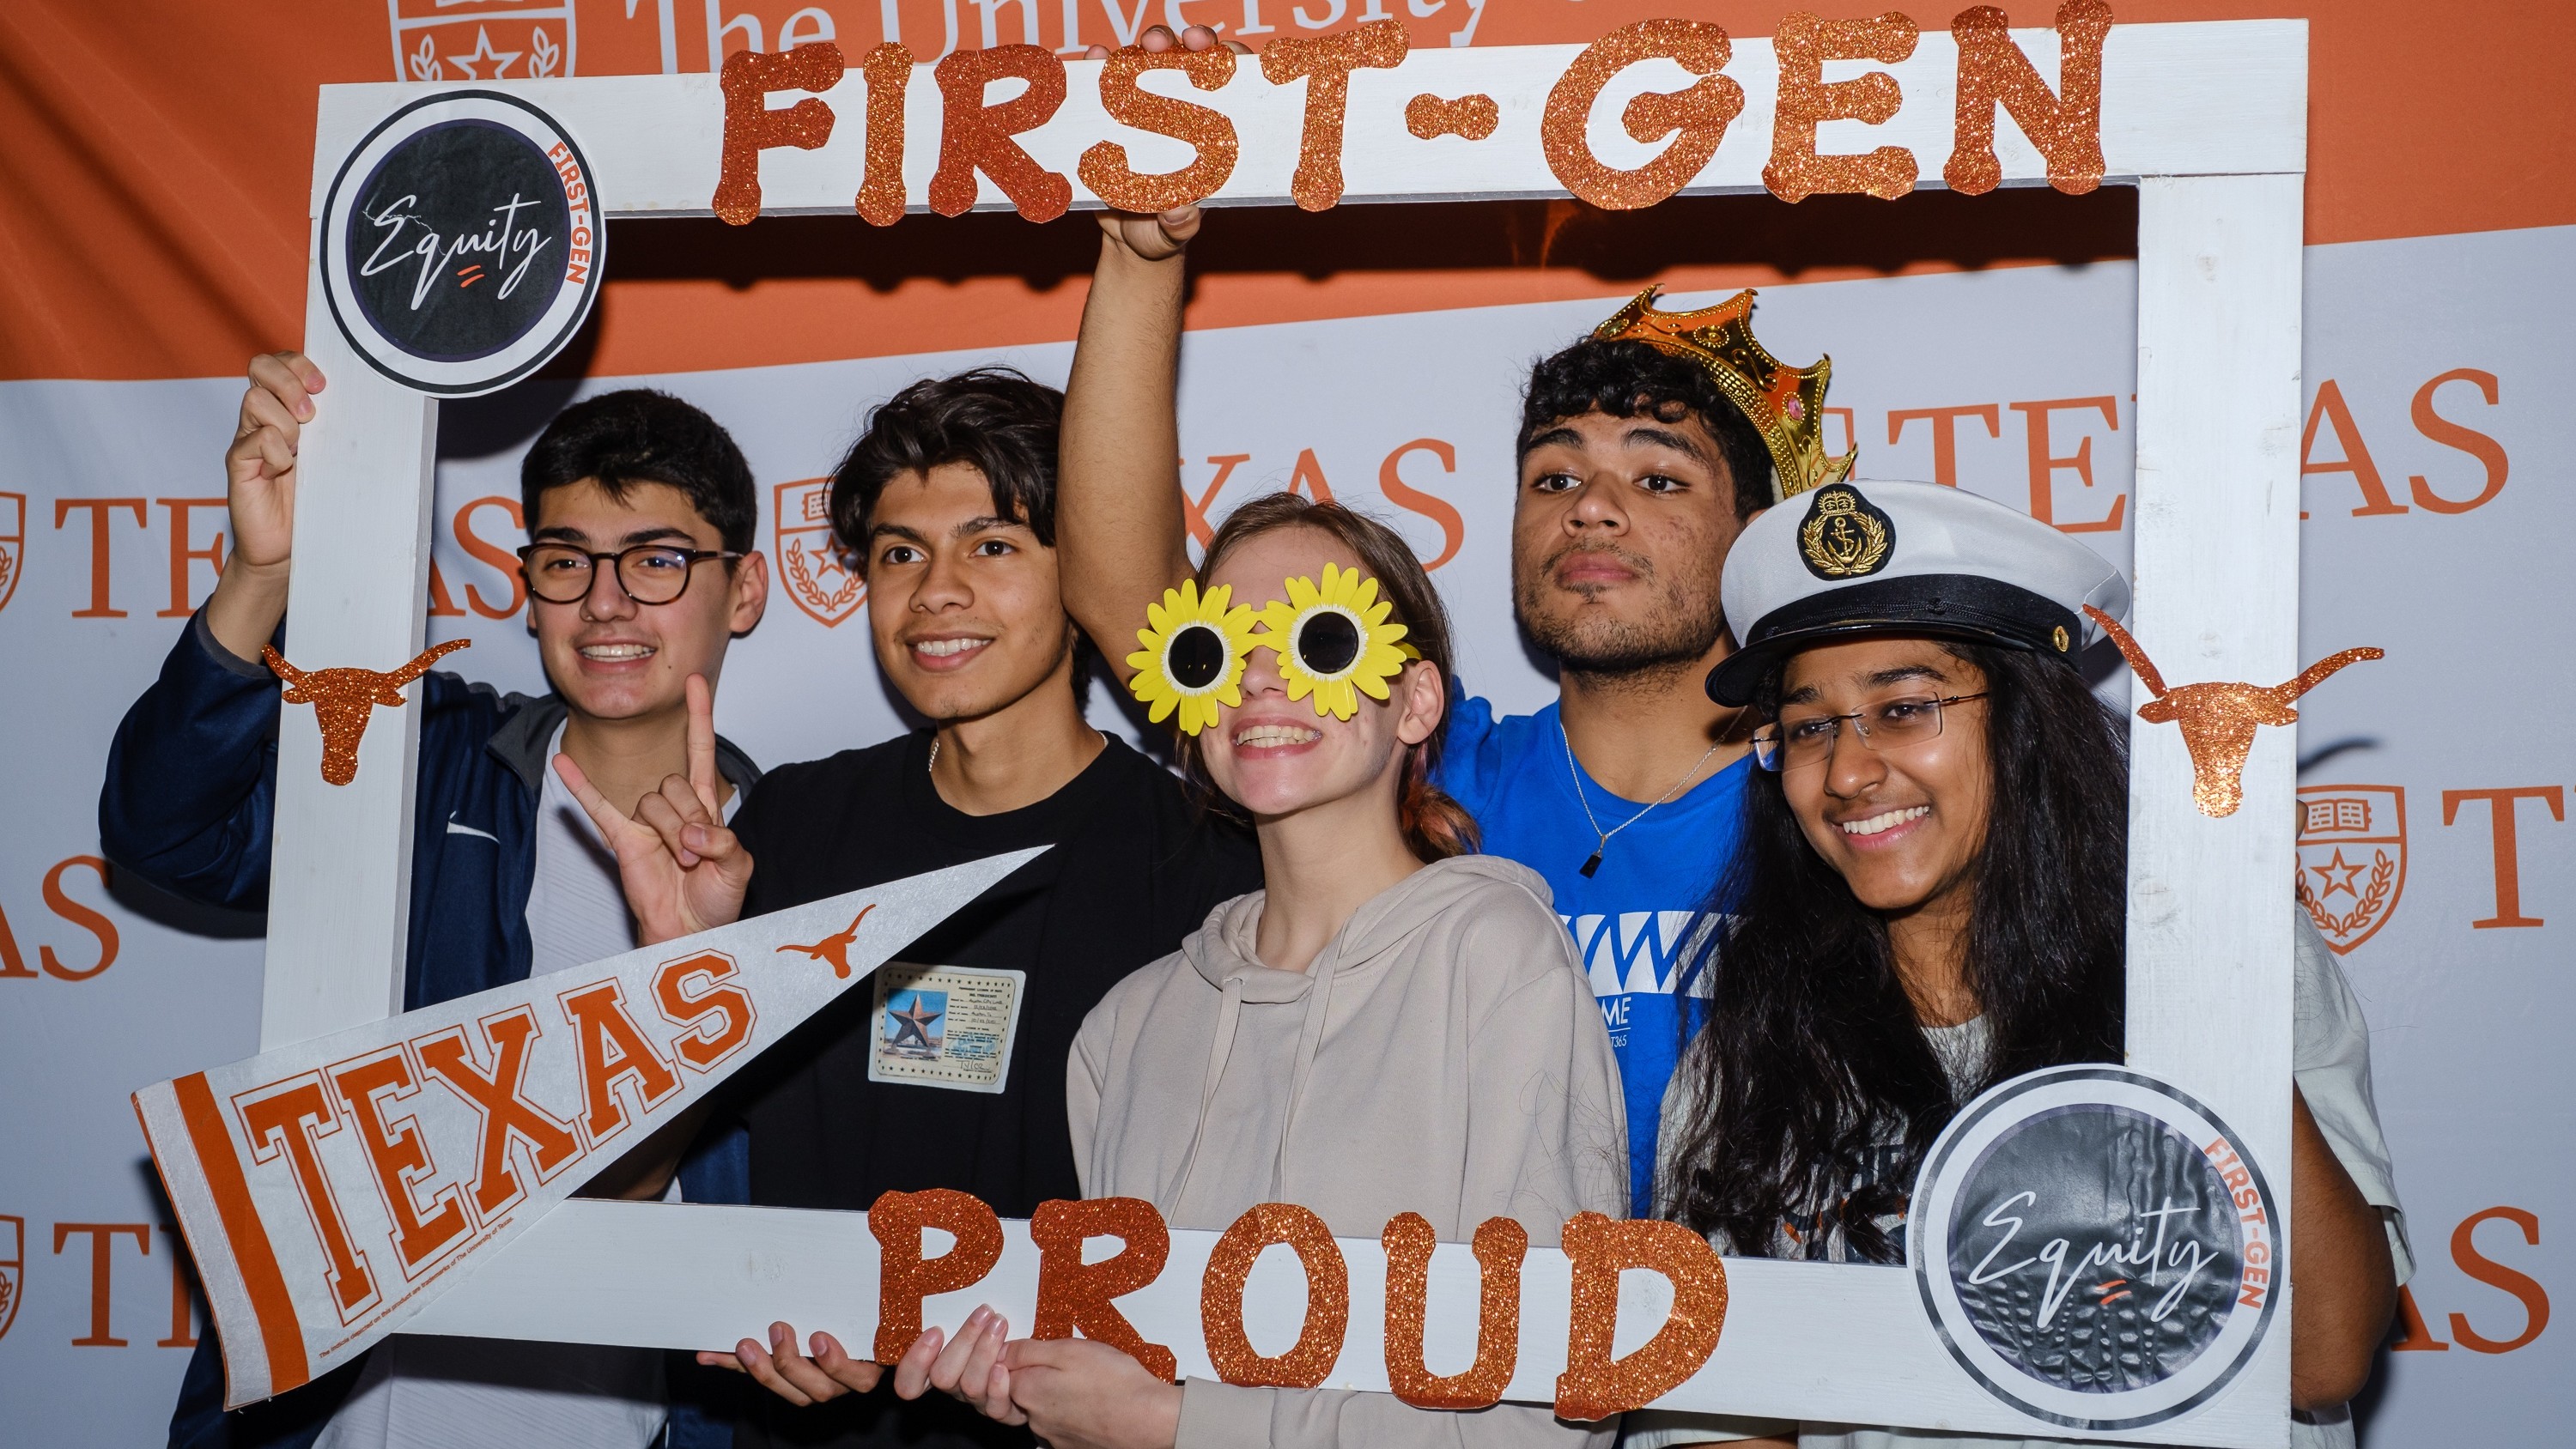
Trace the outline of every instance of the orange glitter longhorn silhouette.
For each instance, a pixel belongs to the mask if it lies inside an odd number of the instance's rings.
[[[778,952],[796,951],[832,965],[836,978],[847,978],[853,971],[845,953],[854,941],[864,919],[874,908],[874,902],[862,908],[845,929],[812,945],[788,944],[776,948]]]
[[[471,640],[458,639],[434,645],[404,665],[388,673],[346,666],[306,672],[293,666],[272,646],[263,647],[262,660],[288,686],[281,696],[286,703],[313,704],[324,745],[321,772],[326,782],[340,787],[352,782],[357,770],[357,753],[374,706],[400,707],[406,702],[401,690],[427,672],[431,664],[448,653],[471,646]]]
[[[2231,816],[2242,803],[2241,773],[2259,725],[2289,725],[2299,718],[2293,702],[2333,674],[2353,663],[2384,658],[2384,649],[2365,647],[2342,650],[2311,666],[2286,683],[2268,688],[2237,682],[2203,682],[2169,688],[2140,645],[2114,619],[2089,604],[2083,612],[2104,629],[2154,698],[2138,708],[2137,717],[2152,723],[2178,722],[2195,769],[2193,793],[2198,810],[2211,817]]]

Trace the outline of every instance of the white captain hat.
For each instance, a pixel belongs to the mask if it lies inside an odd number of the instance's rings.
[[[2086,604],[2122,619],[2129,603],[2129,589],[2116,569],[2085,545],[2007,506],[1949,486],[1913,482],[1835,482],[1786,500],[1757,518],[1738,538],[1723,564],[1722,603],[1740,646],[1707,677],[1708,694],[1722,705],[1750,704],[1764,676],[1786,653],[1839,638],[1884,633],[1950,638],[2034,652],[2069,663],[2100,633],[2081,613]]]

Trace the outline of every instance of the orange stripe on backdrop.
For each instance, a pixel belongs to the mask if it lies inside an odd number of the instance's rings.
[[[249,1297],[267,1361],[271,1392],[281,1392],[303,1385],[312,1375],[300,1324],[272,1246],[255,1209],[230,1137],[202,1072],[180,1079],[172,1084],[194,1155],[214,1197],[227,1242]]]
[[[165,0],[108,8],[78,0],[10,0],[0,14],[0,378],[140,378],[234,373],[250,350],[293,343],[299,334],[314,87],[324,82],[392,78],[398,59],[447,55],[489,76],[494,54],[517,53],[515,76],[538,56],[533,4],[415,0]],[[1351,208],[1318,219],[1278,213],[1222,216],[1204,251],[1191,322],[1199,326],[1608,294],[1657,276],[1677,286],[1715,286],[2126,254],[2104,213],[1987,197],[1952,215],[1957,198],[1918,196],[1899,203],[1743,200],[1668,206],[1704,225],[1612,218],[1571,206]],[[2512,0],[2277,0],[2114,0],[2125,22],[2307,15],[2312,22],[2311,242],[2576,223],[2576,6]],[[1046,228],[986,217],[911,221],[885,234],[851,221],[777,220],[727,235],[690,221],[621,226],[586,366],[623,374],[1070,338],[1093,245],[1088,220],[1073,216]],[[1795,5],[1724,0],[1489,0],[1476,44],[1587,40],[1631,19],[1684,12],[1763,36]],[[579,40],[558,61],[585,75],[660,69],[659,5],[569,0]],[[823,12],[847,50],[879,37],[876,0],[726,0],[727,48],[813,37]],[[671,57],[682,71],[707,68],[704,6],[683,2]],[[945,39],[938,0],[901,0],[904,37],[927,55]],[[1408,22],[1419,44],[1440,44],[1464,22],[1464,0]],[[1088,41],[1138,6],[1097,0],[1079,7]],[[1279,34],[1293,3],[1324,12],[1335,0],[1255,0]],[[1197,0],[1193,18],[1239,20],[1244,0]],[[982,5],[960,5],[968,45],[981,43]],[[2011,3],[2017,23],[2046,24],[2052,5]],[[999,6],[1000,40],[1017,42],[1020,6]],[[1877,245],[1899,215],[1915,245]],[[1053,45],[1061,6],[1036,6]],[[1961,0],[1916,15],[1936,27]]]

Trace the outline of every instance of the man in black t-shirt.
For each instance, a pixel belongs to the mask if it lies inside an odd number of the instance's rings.
[[[983,370],[914,385],[880,406],[832,478],[834,533],[863,566],[874,647],[882,675],[933,728],[766,775],[727,828],[678,776],[611,835],[645,939],[657,940],[1018,848],[1053,846],[744,1069],[725,1098],[750,1131],[750,1200],[758,1205],[862,1210],[885,1190],[959,1189],[1021,1219],[1046,1199],[1080,1197],[1064,1107],[1067,1051],[1085,1015],[1122,976],[1174,950],[1218,902],[1260,886],[1259,854],[1249,833],[1207,812],[1158,764],[1085,723],[1077,699],[1079,635],[1060,600],[1053,542],[1059,393],[1009,371]],[[774,1392],[736,1431],[736,1447],[1030,1444],[1027,1429],[999,1425],[941,1393],[904,1401],[885,1387],[843,1395],[876,1377],[821,1335],[802,1344],[781,1324],[766,1347],[746,1339],[738,1362]]]

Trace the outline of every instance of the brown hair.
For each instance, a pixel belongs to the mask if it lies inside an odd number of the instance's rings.
[[[1450,625],[1445,607],[1413,550],[1386,525],[1333,502],[1316,503],[1297,493],[1282,491],[1256,498],[1233,511],[1213,535],[1196,576],[1201,585],[1231,551],[1258,535],[1303,526],[1333,535],[1357,555],[1366,572],[1376,580],[1382,597],[1394,605],[1392,619],[1407,626],[1404,642],[1440,671],[1444,689],[1453,675]],[[1479,831],[1470,813],[1429,780],[1443,747],[1447,723],[1446,711],[1429,736],[1411,749],[1398,805],[1400,829],[1410,849],[1427,861],[1476,852]],[[1195,736],[1183,736],[1181,749],[1187,769],[1204,781],[1203,763]]]

